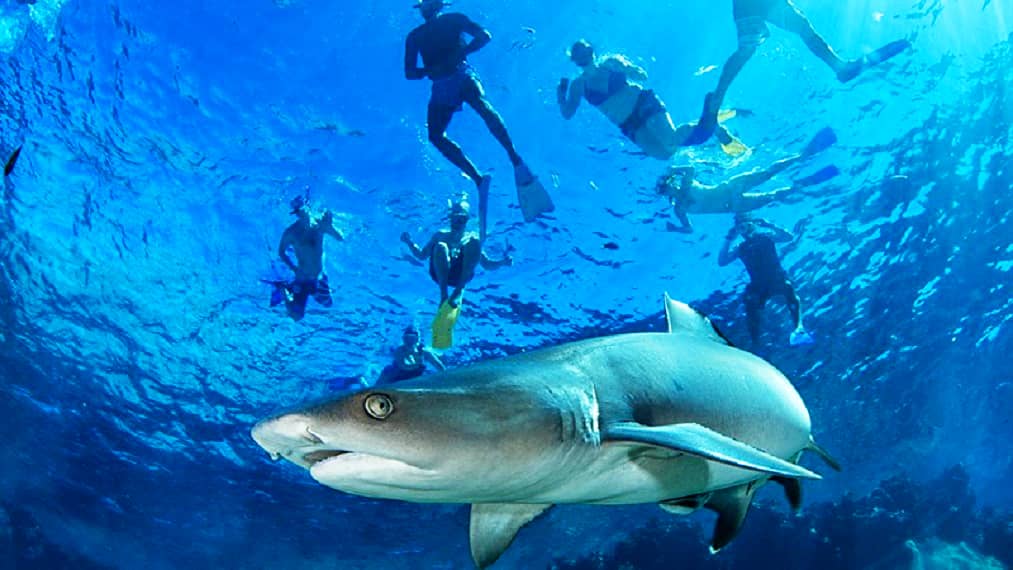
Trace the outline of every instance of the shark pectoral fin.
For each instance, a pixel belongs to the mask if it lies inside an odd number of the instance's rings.
[[[714,493],[706,505],[706,508],[718,514],[710,549],[712,553],[717,553],[731,542],[737,535],[744,521],[752,500],[754,492],[760,485],[754,482]]]
[[[694,423],[676,424],[657,427],[650,427],[635,423],[620,423],[606,429],[603,440],[632,442],[662,447],[698,456],[710,460],[744,469],[781,477],[794,478],[821,479],[819,475],[793,463],[784,460],[751,446]]]
[[[666,318],[668,326],[668,332],[674,334],[691,334],[707,338],[719,343],[731,346],[731,344],[706,316],[688,305],[671,299],[666,292],[664,296]]]
[[[553,505],[537,504],[472,504],[470,521],[470,544],[473,561],[478,568],[485,568],[494,563],[510,545],[521,528],[549,509]]]

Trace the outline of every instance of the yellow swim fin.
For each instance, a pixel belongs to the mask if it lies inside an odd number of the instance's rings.
[[[718,116],[718,123],[720,124],[730,120],[736,117],[738,113],[736,109],[724,109],[719,111]]]
[[[722,150],[728,155],[733,157],[737,157],[750,152],[751,149],[748,147],[738,139],[733,137],[728,143],[721,143]]]
[[[452,347],[453,343],[453,331],[461,311],[460,306],[455,307],[450,305],[449,301],[444,301],[441,305],[432,323],[432,333],[433,337],[432,344],[433,348],[443,350]]]

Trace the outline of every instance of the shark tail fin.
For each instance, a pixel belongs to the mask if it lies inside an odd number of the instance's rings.
[[[810,441],[806,449],[807,451],[811,451],[817,454],[829,467],[838,472],[842,471],[842,468],[839,462],[828,452],[816,444],[815,440],[810,437]]]

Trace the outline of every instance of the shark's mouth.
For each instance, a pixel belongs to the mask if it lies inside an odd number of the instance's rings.
[[[318,450],[305,454],[302,459],[311,467],[316,464],[349,453],[348,451],[334,450]]]

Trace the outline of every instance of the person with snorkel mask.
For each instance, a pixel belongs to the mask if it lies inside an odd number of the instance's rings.
[[[465,289],[472,279],[478,266],[491,270],[512,265],[513,259],[508,253],[502,260],[493,260],[483,252],[481,238],[466,229],[471,216],[469,203],[462,199],[450,202],[449,220],[450,228],[435,232],[425,246],[419,247],[407,232],[401,234],[401,240],[417,260],[429,262],[429,274],[440,290],[440,307],[433,325],[433,348],[448,349],[452,344],[452,332],[459,315]]]

